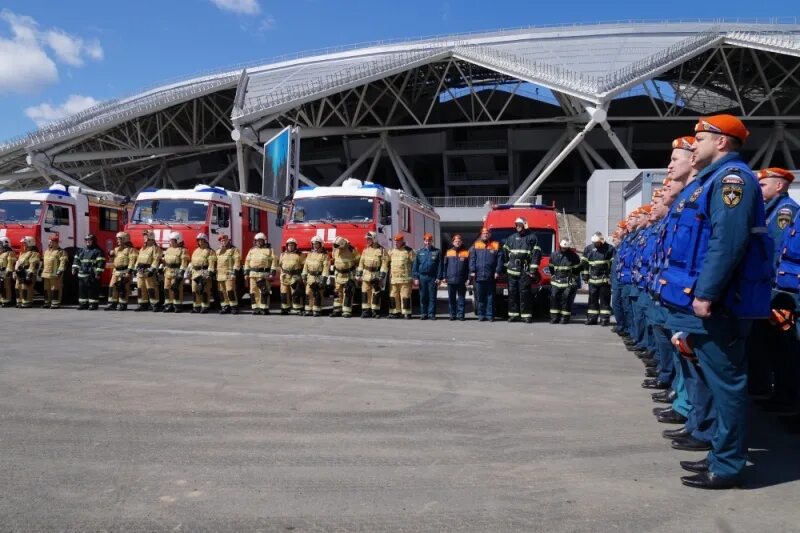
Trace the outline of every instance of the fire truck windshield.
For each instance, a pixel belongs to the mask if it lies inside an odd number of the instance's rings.
[[[131,223],[138,224],[167,223],[205,223],[207,218],[209,203],[205,201],[170,199],[161,199],[157,200],[136,201]]]
[[[536,229],[532,232],[537,236],[538,244],[542,250],[542,254],[546,256],[550,256],[554,246],[554,242],[555,232],[551,230]],[[516,230],[512,228],[497,228],[491,230],[491,239],[499,242],[501,246],[510,235],[516,232]],[[479,234],[476,238],[479,238]]]
[[[35,223],[39,221],[42,209],[41,202],[36,201],[16,200],[4,200],[0,202],[0,224],[9,223],[28,224]]]
[[[293,207],[291,221],[296,223],[311,222],[365,222],[372,221],[374,217],[374,198],[358,197],[320,197],[316,198],[309,198],[295,199]]]

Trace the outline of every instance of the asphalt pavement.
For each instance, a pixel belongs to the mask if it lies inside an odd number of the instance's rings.
[[[786,434],[770,417],[752,416],[751,460],[741,489],[710,493],[681,486],[679,460],[701,458],[703,454],[673,451],[659,433],[667,427],[654,421],[650,392],[640,388],[644,368],[607,328],[565,325],[402,320],[240,316],[2,309],[0,319],[0,531],[548,531],[799,531],[800,523],[800,438]]]

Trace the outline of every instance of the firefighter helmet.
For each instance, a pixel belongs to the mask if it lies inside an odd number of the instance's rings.
[[[84,239],[84,241],[89,241],[96,242],[96,236],[93,234],[87,234]]]
[[[598,231],[593,234],[591,238],[591,242],[594,243],[603,242],[605,241],[604,237],[602,233]]]
[[[341,236],[337,236],[335,240],[334,241],[334,246],[338,248],[339,247],[345,246],[350,243],[349,242],[348,240]]]
[[[115,237],[123,242],[129,242],[130,238],[129,234],[126,232],[118,232]]]
[[[204,233],[200,233],[196,235],[196,240],[204,240],[208,242],[208,235]]]
[[[174,231],[169,234],[169,240],[175,240],[179,243],[183,242],[183,238],[181,233],[179,232],[174,232]]]
[[[519,217],[515,219],[514,224],[515,226],[520,225],[522,225],[524,229],[528,229],[528,224],[526,219],[523,217]]]
[[[365,236],[366,239],[369,239],[374,241],[377,239],[377,235],[376,232],[372,231],[368,231]]]
[[[570,240],[566,238],[565,238],[560,241],[560,247],[563,248],[571,248],[572,246],[572,244]]]
[[[0,246],[10,247],[10,240],[6,237],[0,237]]]
[[[28,247],[32,247],[36,246],[36,242],[33,236],[24,236],[21,240],[20,242],[24,244],[24,245]]]
[[[312,237],[310,241],[313,246],[314,243],[318,243],[322,244],[323,242],[323,238],[318,235],[316,235]]]
[[[219,242],[228,241],[230,240],[230,237],[226,234],[221,234],[218,238],[218,240]]]
[[[286,240],[286,245],[293,244],[296,246],[297,246],[297,242],[295,238],[291,238],[291,237]]]
[[[151,240],[155,240],[155,235],[153,231],[149,230],[145,230],[142,232],[142,236],[144,241]]]
[[[260,232],[255,235],[254,240],[262,240],[266,241],[267,238],[265,234]]]
[[[60,238],[59,234],[55,233],[56,234],[51,234],[48,240],[52,242],[53,241],[58,242]]]

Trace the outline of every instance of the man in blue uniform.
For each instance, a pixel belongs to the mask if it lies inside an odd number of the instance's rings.
[[[502,271],[503,265],[501,258],[502,252],[498,242],[491,240],[491,231],[487,228],[483,228],[479,238],[469,250],[469,266],[470,278],[474,283],[476,295],[476,312],[480,321],[493,321],[494,313],[494,298],[496,287],[496,280]]]
[[[445,254],[439,279],[446,283],[448,292],[448,308],[450,320],[465,320],[465,308],[466,284],[469,274],[469,251],[463,247],[463,241],[461,235],[457,234],[453,236],[452,246]]]
[[[748,389],[752,395],[767,402],[762,406],[767,412],[779,414],[791,408],[792,401],[791,382],[787,383],[787,356],[783,353],[787,343],[786,332],[768,320],[754,321],[751,334],[747,342],[748,364]],[[782,168],[773,167],[760,170],[757,174],[765,204],[767,228],[775,243],[775,263],[780,259],[780,246],[784,234],[792,223],[799,209],[798,205],[788,194],[788,190],[795,177],[792,173]],[[782,302],[783,298],[778,298],[773,307],[778,314],[785,306]]]
[[[718,115],[701,119],[696,126],[693,165],[699,172],[696,178],[683,192],[676,208],[680,214],[666,267],[660,273],[660,298],[670,309],[666,325],[676,333],[678,341],[684,333],[702,368],[716,408],[718,428],[712,439],[712,450],[704,461],[682,461],[680,466],[696,474],[680,478],[685,485],[696,488],[723,489],[735,486],[746,462],[747,369],[744,342],[752,319],[768,317],[772,275],[771,253],[774,245],[767,234],[763,198],[755,176],[737,153],[749,134],[743,123],[732,115]]]
[[[423,237],[424,246],[417,251],[412,269],[412,277],[419,286],[420,306],[420,318],[424,320],[428,319],[435,320],[437,289],[439,282],[439,274],[441,269],[442,255],[441,251],[433,245],[433,234],[425,233]]]

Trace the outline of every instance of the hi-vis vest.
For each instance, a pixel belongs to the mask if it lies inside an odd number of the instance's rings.
[[[791,292],[796,294],[800,293],[800,214],[795,219],[793,224],[786,232],[779,248],[779,257],[775,285],[779,290]]]
[[[693,315],[692,303],[696,284],[707,253],[711,232],[710,193],[713,181],[727,179],[732,174],[750,182],[750,186],[759,189],[758,184],[749,167],[743,161],[733,160],[721,166],[712,174],[696,180],[689,184],[681,195],[681,200],[675,208],[679,215],[674,222],[672,240],[668,245],[666,263],[660,275],[660,299],[669,306]],[[720,303],[728,314],[741,318],[767,318],[770,314],[771,289],[774,272],[772,263],[774,246],[773,240],[767,233],[764,210],[758,208],[744,256],[733,273]]]

